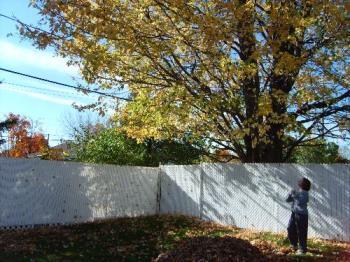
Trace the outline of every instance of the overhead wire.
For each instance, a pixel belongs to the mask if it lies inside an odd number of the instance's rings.
[[[63,83],[45,78],[23,73],[16,71],[4,68],[0,68],[0,70],[6,72],[19,75],[30,78],[66,87],[74,89],[80,91],[99,95],[127,101],[131,101],[132,100],[127,98],[94,90],[88,89]],[[57,93],[54,95],[64,96],[62,97],[79,98],[78,94],[69,93],[67,92],[42,88],[26,85],[14,83],[9,82],[0,80],[0,84],[4,83],[4,84],[21,87],[26,88],[34,89],[38,90],[42,92],[46,92],[46,94],[50,94]],[[25,23],[16,18],[10,17],[4,14],[0,13],[0,17],[3,17],[9,20],[11,20],[24,26],[44,32],[53,35],[53,33],[48,32],[42,29]],[[65,138],[60,135],[56,134],[43,134],[51,137],[50,141],[71,141],[71,138]],[[0,134],[0,138],[7,138],[1,134]],[[84,97],[82,94],[80,97]],[[65,93],[65,95],[61,94]],[[59,36],[54,35],[57,37]],[[56,137],[58,138],[51,138]]]
[[[26,77],[30,77],[41,81],[44,81],[55,84],[68,87],[73,88],[80,91],[99,94],[99,95],[109,97],[126,101],[131,101],[131,99],[110,94],[94,90],[92,90],[88,89],[59,82],[31,75],[22,73],[16,71],[3,68],[0,68],[0,70],[15,74],[21,75]],[[42,29],[25,23],[16,18],[8,16],[2,13],[0,13],[0,17],[2,17],[20,24],[27,27],[47,33],[53,35],[53,33],[51,33]],[[57,37],[59,36],[54,35]]]
[[[8,16],[2,13],[0,13],[0,17],[2,17],[15,22],[22,25],[23,26],[28,27],[26,28],[31,28],[42,32],[56,37],[59,38],[63,38],[51,32],[49,32],[40,28],[34,26],[23,22],[21,21],[17,18]]]
[[[131,99],[123,97],[117,96],[110,94],[94,90],[92,90],[80,87],[67,84],[55,81],[40,77],[28,74],[23,73],[16,71],[0,67],[0,70],[3,71],[10,73],[19,75],[34,79],[50,83],[67,87],[75,89],[83,92],[99,94],[99,95],[127,101],[131,101]]]
[[[20,90],[24,90],[25,92],[36,93],[34,94],[38,93],[46,95],[50,95],[57,96],[64,98],[69,98],[76,99],[87,98],[87,97],[83,95],[75,94],[67,92],[63,92],[56,90],[42,88],[31,86],[4,81],[0,82],[9,86],[8,87],[12,89],[12,88]]]

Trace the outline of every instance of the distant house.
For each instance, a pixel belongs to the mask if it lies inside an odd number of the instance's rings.
[[[56,160],[66,160],[66,161],[75,159],[76,158],[76,154],[71,142],[72,141],[61,141],[63,142],[59,144],[50,148],[49,150],[52,157],[51,158],[51,159]]]
[[[71,142],[72,141],[61,141],[61,143],[52,147],[49,148],[40,153],[35,156],[31,156],[33,157],[37,157],[46,160],[53,160],[70,161],[76,158],[76,154]]]
[[[62,150],[63,152],[67,152],[71,150],[71,145],[70,141],[62,141],[61,143],[50,148],[53,149],[58,150]]]
[[[39,159],[48,160],[53,160],[70,161],[75,159],[76,158],[76,154],[71,142],[72,141],[62,141],[61,143],[52,147],[44,149],[39,152],[37,152],[31,153],[26,156],[26,158],[35,159],[35,158]],[[5,156],[7,152],[6,151],[1,154]]]

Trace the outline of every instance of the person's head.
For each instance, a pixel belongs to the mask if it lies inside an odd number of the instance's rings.
[[[305,177],[301,179],[298,182],[298,186],[302,189],[308,191],[309,191],[311,186],[311,182],[306,178]]]

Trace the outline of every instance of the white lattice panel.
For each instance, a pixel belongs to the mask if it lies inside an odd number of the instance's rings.
[[[158,168],[154,168],[83,164],[79,163],[36,160],[12,159],[0,158],[0,227],[20,225],[48,224],[81,222],[111,217],[132,216],[156,214],[156,206]]]
[[[225,224],[235,225],[239,227],[278,232],[286,230],[290,214],[290,204],[285,202],[288,192],[297,185],[297,181],[302,177],[310,178],[312,185],[310,193],[309,212],[309,236],[350,241],[350,165],[329,165],[263,164],[205,164],[196,166],[168,166],[162,167],[162,181],[168,181],[166,185],[162,184],[162,198],[161,203],[168,212],[190,214],[209,220]],[[189,212],[191,206],[193,211]]]
[[[177,214],[182,214],[199,217],[200,215],[200,192],[201,170],[200,166],[194,165],[180,165],[178,166],[161,166],[161,191],[160,212],[163,213]]]
[[[160,213],[179,213],[195,216],[225,224],[235,225],[240,227],[276,231],[285,231],[290,214],[289,205],[285,200],[287,193],[294,187],[299,179],[304,176],[310,179],[312,183],[309,206],[309,236],[350,241],[350,165],[302,165],[280,164],[244,164],[240,165],[220,164],[206,164],[202,165],[176,166],[160,166],[160,186],[161,190]],[[88,221],[101,218],[155,214],[158,208],[157,197],[159,168],[126,167],[107,165],[91,165],[78,163],[0,158],[0,227],[23,225],[69,223]]]
[[[213,165],[204,165],[204,185],[203,202],[204,218],[217,221],[225,224],[229,224],[247,228],[255,228],[267,230],[273,230],[273,227],[278,221],[274,214],[275,208],[275,202],[271,201],[274,191],[274,176],[271,175],[271,171],[262,165],[236,165],[217,164]]]

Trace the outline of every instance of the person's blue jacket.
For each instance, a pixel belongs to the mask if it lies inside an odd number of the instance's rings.
[[[307,204],[309,200],[309,198],[308,191],[302,190],[298,191],[292,190],[292,191],[288,196],[286,200],[288,202],[292,202],[292,212],[299,214],[303,214],[307,215],[308,213]]]

